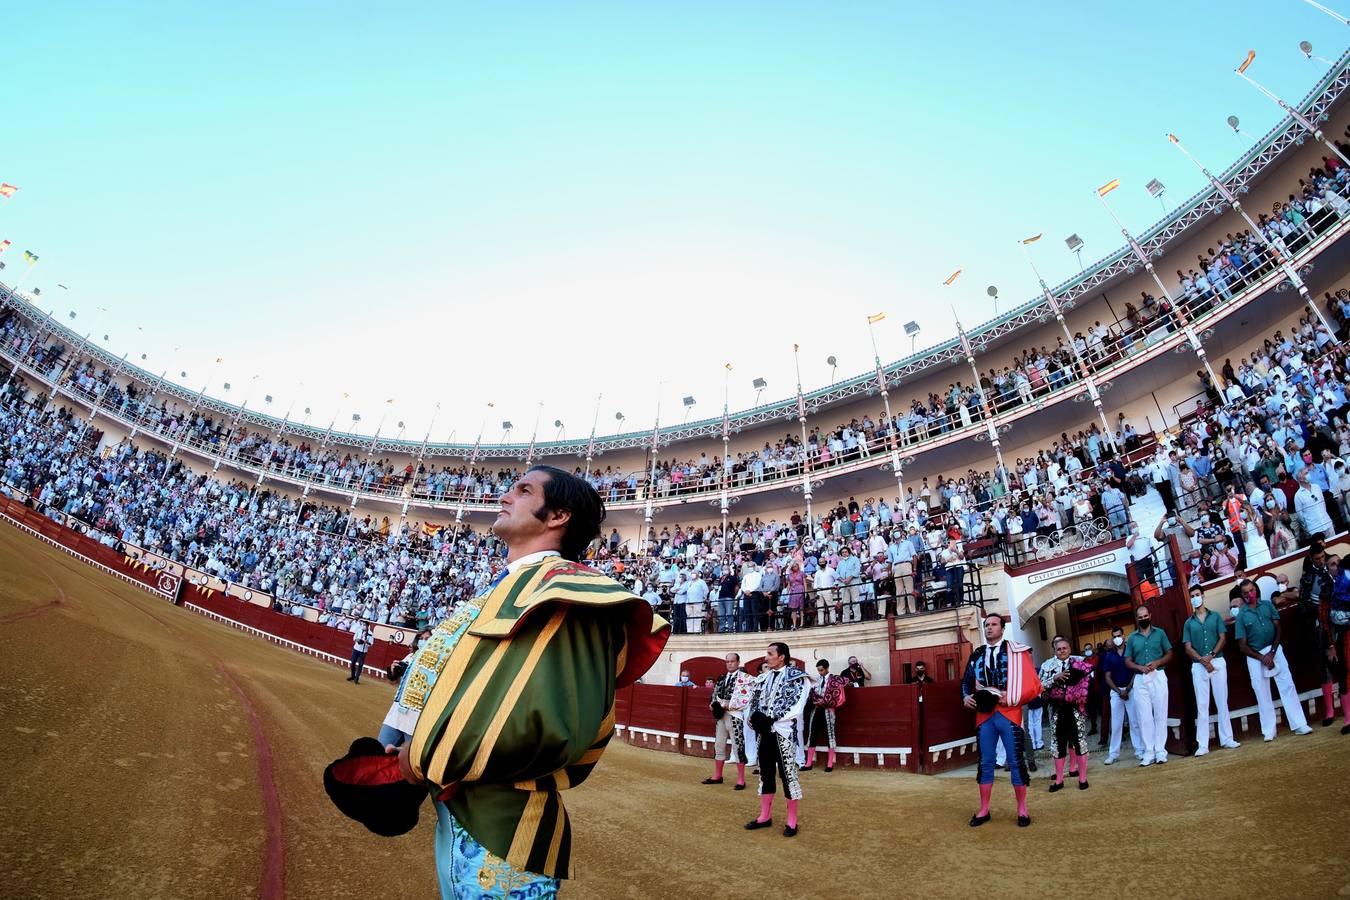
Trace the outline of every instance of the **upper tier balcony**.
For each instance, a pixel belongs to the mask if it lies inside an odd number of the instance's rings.
[[[958,413],[916,423],[899,418],[899,427],[881,427],[873,440],[837,456],[817,447],[758,471],[729,472],[724,465],[683,483],[659,478],[653,487],[648,471],[626,475],[606,493],[607,506],[616,513],[646,513],[675,504],[717,509],[758,496],[811,493],[829,483],[850,491],[855,485],[903,479],[903,470],[921,457],[943,450],[943,460],[976,456],[992,469],[992,448],[978,442],[996,441],[1013,429],[1028,430],[1033,412],[1054,432],[1068,423],[1082,423],[1093,414],[1073,402],[1091,400],[1089,381],[1101,392],[1149,364],[1194,366],[1191,334],[1203,342],[1220,330],[1246,326],[1253,301],[1291,287],[1283,269],[1267,255],[1219,294],[1176,297],[1178,314],[1161,314],[1137,327],[1120,329],[1113,338],[1082,358],[1083,367],[1062,369],[1043,383],[999,392],[986,389],[975,404]],[[368,439],[364,454],[348,453],[347,465],[278,465],[239,445],[237,438],[244,429],[242,410],[236,410],[224,434],[207,441],[186,424],[205,411],[196,404],[184,414],[161,419],[153,387],[134,402],[116,381],[77,380],[79,350],[50,359],[38,358],[46,343],[34,337],[17,351],[9,341],[0,355],[59,397],[65,397],[90,410],[90,419],[102,415],[131,434],[144,433],[177,451],[188,451],[217,469],[224,467],[308,493],[315,491],[355,503],[390,504],[407,512],[463,515],[496,509],[497,495],[483,488],[450,491],[428,483],[427,477],[367,479],[365,475],[379,446]],[[1334,249],[1350,225],[1327,207],[1309,218],[1307,231],[1287,241],[1292,263],[1306,273],[1326,251]],[[977,334],[970,341],[971,361],[978,368],[987,337]],[[416,473],[428,460],[425,445],[408,460]],[[1283,304],[1259,304],[1267,312],[1275,305],[1289,312],[1298,299],[1291,291]],[[809,407],[799,410],[807,421],[819,412]],[[874,396],[883,393],[879,378],[871,386]],[[959,370],[969,376],[969,363]]]

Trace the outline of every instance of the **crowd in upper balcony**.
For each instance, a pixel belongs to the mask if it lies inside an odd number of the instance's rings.
[[[718,524],[648,533],[655,558],[623,562],[617,532],[600,554],[600,564],[616,567],[655,603],[667,607],[678,630],[741,630],[866,620],[889,611],[904,615],[961,602],[969,564],[981,557],[1000,553],[1011,562],[1025,557],[1037,535],[1058,542],[1073,527],[1094,529],[1094,540],[1125,539],[1141,572],[1161,580],[1185,577],[1196,583],[1229,575],[1307,545],[1319,534],[1343,531],[1350,522],[1350,401],[1350,376],[1344,360],[1350,292],[1341,292],[1327,301],[1340,325],[1334,337],[1307,315],[1290,335],[1279,332],[1242,360],[1246,380],[1226,361],[1224,392],[1214,391],[1179,432],[1149,444],[1122,419],[1114,452],[1083,432],[1062,438],[1008,472],[1009,495],[998,471],[970,471],[958,478],[939,478],[933,491],[925,478],[917,497],[849,499],[827,509],[812,526],[795,513],[789,520],[731,522],[724,542]],[[1157,521],[1137,521],[1133,502],[1154,490],[1166,514]],[[1157,544],[1175,534],[1184,559],[1154,570]]]
[[[679,630],[802,627],[921,612],[966,601],[980,589],[966,574],[975,560],[1002,552],[1014,559],[1033,539],[1101,520],[1146,568],[1155,541],[1173,533],[1193,560],[1186,577],[1220,576],[1347,523],[1350,385],[1342,344],[1350,332],[1350,291],[1326,298],[1339,333],[1328,334],[1306,314],[1289,335],[1278,332],[1236,363],[1225,359],[1222,385],[1211,385],[1192,422],[1152,449],[1121,415],[1111,442],[1092,425],[1016,462],[1008,471],[984,470],[910,486],[905,498],[854,498],[827,505],[809,521],[796,512],[784,522],[744,522],[652,531],[644,554],[624,545],[616,529],[591,549],[590,560],[670,612]],[[31,496],[38,506],[86,522],[110,541],[140,546],[239,585],[274,595],[277,608],[299,616],[313,607],[320,622],[347,629],[357,619],[420,627],[435,624],[490,580],[504,550],[491,535],[358,515],[347,508],[291,498],[253,483],[195,471],[175,456],[125,440],[101,447],[96,425],[9,377],[0,393],[3,482]],[[1153,487],[1170,515],[1157,523],[1134,521],[1130,504]]]
[[[790,559],[807,570],[809,589],[833,598],[842,549],[858,564],[857,591],[877,609],[875,584],[890,584],[893,597],[936,582],[958,596],[966,551],[976,545],[1015,546],[1088,520],[1105,517],[1116,534],[1127,533],[1129,497],[1149,488],[1188,501],[1177,508],[1181,518],[1208,511],[1218,486],[1236,479],[1248,498],[1275,496],[1279,512],[1294,508],[1302,469],[1332,501],[1330,517],[1340,516],[1350,432],[1344,425],[1345,377],[1338,350],[1350,322],[1350,293],[1342,291],[1325,304],[1338,334],[1326,334],[1306,318],[1290,337],[1278,334],[1235,364],[1226,359],[1219,385],[1198,372],[1209,399],[1202,430],[1183,431],[1180,462],[1160,456],[1129,467],[1118,453],[1138,449],[1142,438],[1122,419],[1109,437],[1094,424],[1011,466],[913,486],[903,498],[840,502],[808,523],[798,513],[786,522],[734,522],[724,537],[719,524],[648,534],[649,558],[631,559],[637,549],[606,541],[595,559],[647,593],[674,564],[706,565],[721,585],[720,559],[769,554],[755,566],[773,568]],[[195,473],[173,456],[125,442],[96,455],[91,423],[38,397],[29,403],[8,379],[4,396],[5,479],[57,510],[104,526],[114,536],[271,594],[291,613],[315,605],[324,621],[344,625],[354,616],[411,625],[434,623],[489,577],[500,549],[491,537],[352,516],[345,508],[291,500],[254,482],[223,480]],[[656,463],[656,496],[721,489],[724,474],[733,489],[878,455],[893,437],[903,446],[979,422],[989,401],[997,412],[1033,401],[1079,377],[1079,361],[1098,368],[1160,338],[1269,273],[1279,253],[1294,253],[1350,211],[1345,198],[1350,173],[1329,158],[1257,224],[1276,250],[1246,231],[1229,234],[1178,277],[1174,305],[1145,292],[1115,325],[1095,324],[1054,347],[1028,348],[982,377],[978,389],[954,380],[945,391],[898,405],[890,421],[880,412],[785,437],[725,460],[716,455]],[[9,308],[0,313],[0,345],[70,391],[167,438],[301,479],[413,499],[494,501],[522,470],[379,458],[353,447],[299,439],[280,428],[270,432],[160,397],[159,385],[130,382],[78,355],[49,331],[35,332]],[[1308,534],[1308,522],[1251,506],[1249,521],[1271,553]],[[610,503],[646,496],[648,475],[607,469],[584,473]],[[895,585],[898,564],[908,562],[911,586]],[[792,589],[796,578],[788,563],[778,570]],[[1234,437],[1214,435],[1213,424],[1236,430]]]

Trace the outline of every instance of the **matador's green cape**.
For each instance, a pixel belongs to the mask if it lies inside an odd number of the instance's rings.
[[[600,758],[614,730],[614,692],[634,682],[654,663],[669,635],[669,624],[653,614],[649,604],[600,571],[552,556],[511,573],[490,592],[474,622],[453,647],[430,686],[410,747],[411,766],[423,779],[450,790],[447,802],[454,817],[480,844],[518,868],[555,877],[568,878],[571,835],[560,792],[583,781]]]

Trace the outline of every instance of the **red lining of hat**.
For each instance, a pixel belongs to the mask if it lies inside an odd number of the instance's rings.
[[[369,786],[382,785],[403,780],[396,753],[386,755],[368,755],[351,757],[334,764],[333,775],[343,783],[355,786]]]

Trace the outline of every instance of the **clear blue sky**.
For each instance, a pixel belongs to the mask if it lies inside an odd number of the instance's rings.
[[[1275,124],[1280,111],[1231,73],[1249,47],[1259,51],[1252,75],[1294,101],[1325,71],[1297,51],[1299,39],[1334,60],[1348,29],[1297,0],[1188,3],[1143,1],[1130,4],[539,3],[510,5],[287,3],[33,3],[6,10],[1,178],[22,188],[0,211],[10,282],[23,248],[42,256],[26,285],[123,352],[235,402],[272,393],[277,416],[298,396],[320,426],[359,412],[368,433],[386,410],[420,440],[440,402],[433,438],[471,441],[485,412],[516,422],[515,440],[526,440],[542,401],[541,437],[586,435],[601,391],[602,429],[622,409],[631,428],[650,427],[660,387],[666,421],[681,419],[680,396],[695,395],[694,417],[720,414],[725,362],[732,361],[732,407],[753,403],[752,377],[769,379],[765,401],[793,393],[792,343],[800,342],[807,389],[829,381],[825,356],[838,355],[841,378],[871,366],[865,315],[887,312],[876,334],[886,360],[908,353],[903,322],[920,321],[923,346],[954,334],[950,304],[972,325],[994,315],[984,288],[999,285],[1002,310],[1030,298],[1036,289],[1014,241],[1044,230],[1038,258],[1053,284],[1077,268],[1062,238],[1079,232],[1093,261],[1121,243],[1090,191],[1119,176],[1114,208],[1138,232],[1163,215],[1142,184],[1157,176],[1177,203],[1201,187],[1200,176],[1162,137],[1174,130],[1217,172],[1247,146],[1223,121],[1235,113],[1254,136]],[[956,267],[966,272],[951,290],[940,283]]]

